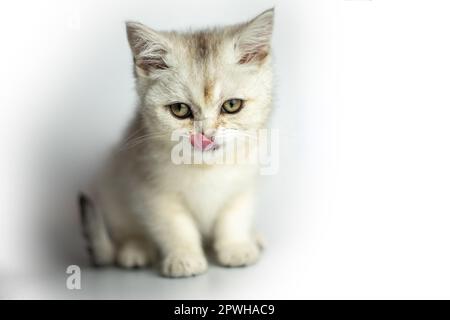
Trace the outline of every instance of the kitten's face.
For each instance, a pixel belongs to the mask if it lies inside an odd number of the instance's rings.
[[[182,132],[186,143],[192,144],[193,150],[212,157],[217,149],[224,149],[230,141],[247,137],[249,131],[263,128],[270,112],[272,79],[270,60],[270,39],[273,21],[273,10],[265,12],[246,24],[196,33],[166,33],[156,32],[140,24],[132,23],[127,24],[130,44],[134,54],[138,93],[141,99],[142,111],[149,133],[165,138],[168,144],[174,145],[168,138],[175,131]]]

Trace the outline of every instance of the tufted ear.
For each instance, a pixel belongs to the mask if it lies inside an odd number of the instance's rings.
[[[244,24],[239,28],[238,35],[236,42],[236,48],[238,52],[238,64],[244,64],[252,62],[261,62],[266,58],[270,51],[270,44],[273,28],[274,8],[265,11],[250,21]]]
[[[133,54],[136,71],[140,76],[148,76],[152,71],[164,69],[168,68],[165,58],[168,51],[167,39],[162,34],[155,31],[138,22],[127,22],[126,26],[128,41]]]

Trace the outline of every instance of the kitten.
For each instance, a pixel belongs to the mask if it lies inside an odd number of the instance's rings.
[[[272,8],[246,23],[196,32],[158,32],[136,22],[126,23],[128,39],[134,59],[134,71],[138,101],[138,109],[123,141],[100,176],[92,193],[92,201],[84,195],[80,196],[82,220],[93,262],[98,265],[116,264],[125,268],[142,267],[159,262],[163,276],[184,277],[205,273],[208,264],[204,254],[205,247],[210,245],[220,265],[234,267],[254,264],[260,256],[261,246],[253,230],[252,221],[254,210],[254,186],[259,167],[253,163],[220,163],[219,158],[224,155],[233,157],[241,151],[233,147],[233,141],[247,141],[238,148],[245,148],[243,159],[247,159],[258,150],[256,145],[243,138],[251,136],[247,132],[265,127],[271,110],[272,78],[270,46],[274,12]],[[181,132],[182,145],[194,154],[204,159],[200,163],[178,164],[173,160],[175,147],[178,142],[172,139],[173,132]]]

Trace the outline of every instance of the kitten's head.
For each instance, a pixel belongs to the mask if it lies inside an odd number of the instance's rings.
[[[139,23],[127,22],[127,33],[134,60],[134,70],[141,111],[147,131],[155,137],[168,137],[175,131],[184,131],[187,143],[191,143],[195,151],[212,154],[219,148],[224,148],[230,140],[243,138],[249,130],[257,130],[264,127],[270,112],[272,80],[270,42],[273,26],[273,9],[264,12],[248,22],[236,25],[195,32],[161,32],[153,30]],[[167,144],[174,144],[168,139]]]

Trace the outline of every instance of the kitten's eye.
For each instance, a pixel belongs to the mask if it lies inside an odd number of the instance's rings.
[[[182,103],[176,103],[169,105],[169,107],[171,112],[176,118],[183,119],[187,118],[191,116],[191,111],[190,107],[186,104]]]
[[[243,105],[243,100],[239,99],[232,99],[225,101],[222,106],[222,111],[231,114],[236,113],[240,111]]]

